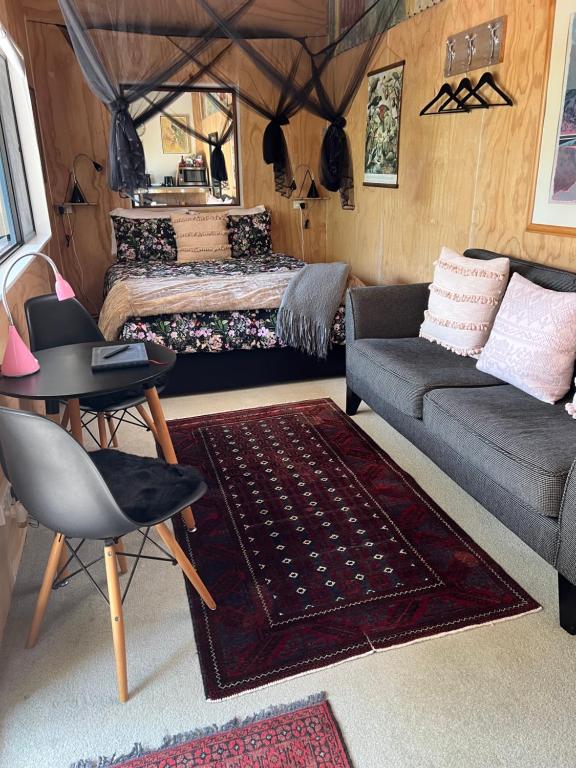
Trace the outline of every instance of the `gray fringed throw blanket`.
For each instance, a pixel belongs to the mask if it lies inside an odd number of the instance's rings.
[[[326,358],[330,344],[331,328],[347,284],[349,265],[339,262],[324,264],[310,264],[301,269],[291,280],[283,295],[277,318],[276,332],[279,339],[291,346],[321,358]]]

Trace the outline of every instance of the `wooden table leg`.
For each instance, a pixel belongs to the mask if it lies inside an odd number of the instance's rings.
[[[72,434],[79,444],[83,446],[82,427],[79,400],[77,399],[70,399],[68,402],[68,409]]]
[[[156,388],[153,387],[145,390],[146,397],[156,430],[158,442],[162,450],[166,462],[172,464],[177,464],[177,459],[158,394]],[[193,513],[191,507],[188,507],[180,513],[186,526],[190,531],[196,531],[196,525]]]

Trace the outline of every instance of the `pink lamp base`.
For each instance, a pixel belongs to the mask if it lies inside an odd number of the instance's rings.
[[[41,368],[38,361],[30,351],[13,325],[9,325],[8,332],[8,337],[1,371],[4,376],[11,377],[21,377],[33,374]]]

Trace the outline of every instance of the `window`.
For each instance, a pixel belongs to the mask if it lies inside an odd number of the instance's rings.
[[[51,236],[50,222],[35,120],[31,99],[31,95],[22,54],[0,23],[0,263],[14,253],[20,255],[33,254],[44,249]],[[18,269],[11,272],[11,281],[17,279],[19,273],[27,267],[29,260],[23,259]],[[0,264],[0,274],[7,267]]]
[[[20,139],[7,58],[0,52],[0,259],[6,256],[19,246],[32,238],[35,233],[34,223]]]

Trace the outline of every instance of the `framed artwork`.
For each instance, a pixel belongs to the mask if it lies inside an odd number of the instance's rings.
[[[182,125],[190,127],[189,115],[183,114],[184,115],[176,114],[172,116],[176,122],[165,116],[160,116],[160,122],[162,149],[163,154],[179,154],[181,155],[190,154],[191,148],[190,134],[185,131]]]
[[[366,125],[364,172],[364,186],[398,187],[398,175],[400,123],[404,60],[381,69],[368,73],[368,99]]]
[[[576,0],[562,0],[556,3],[549,61],[547,93],[543,113],[539,160],[535,176],[533,207],[529,230],[576,236]]]

